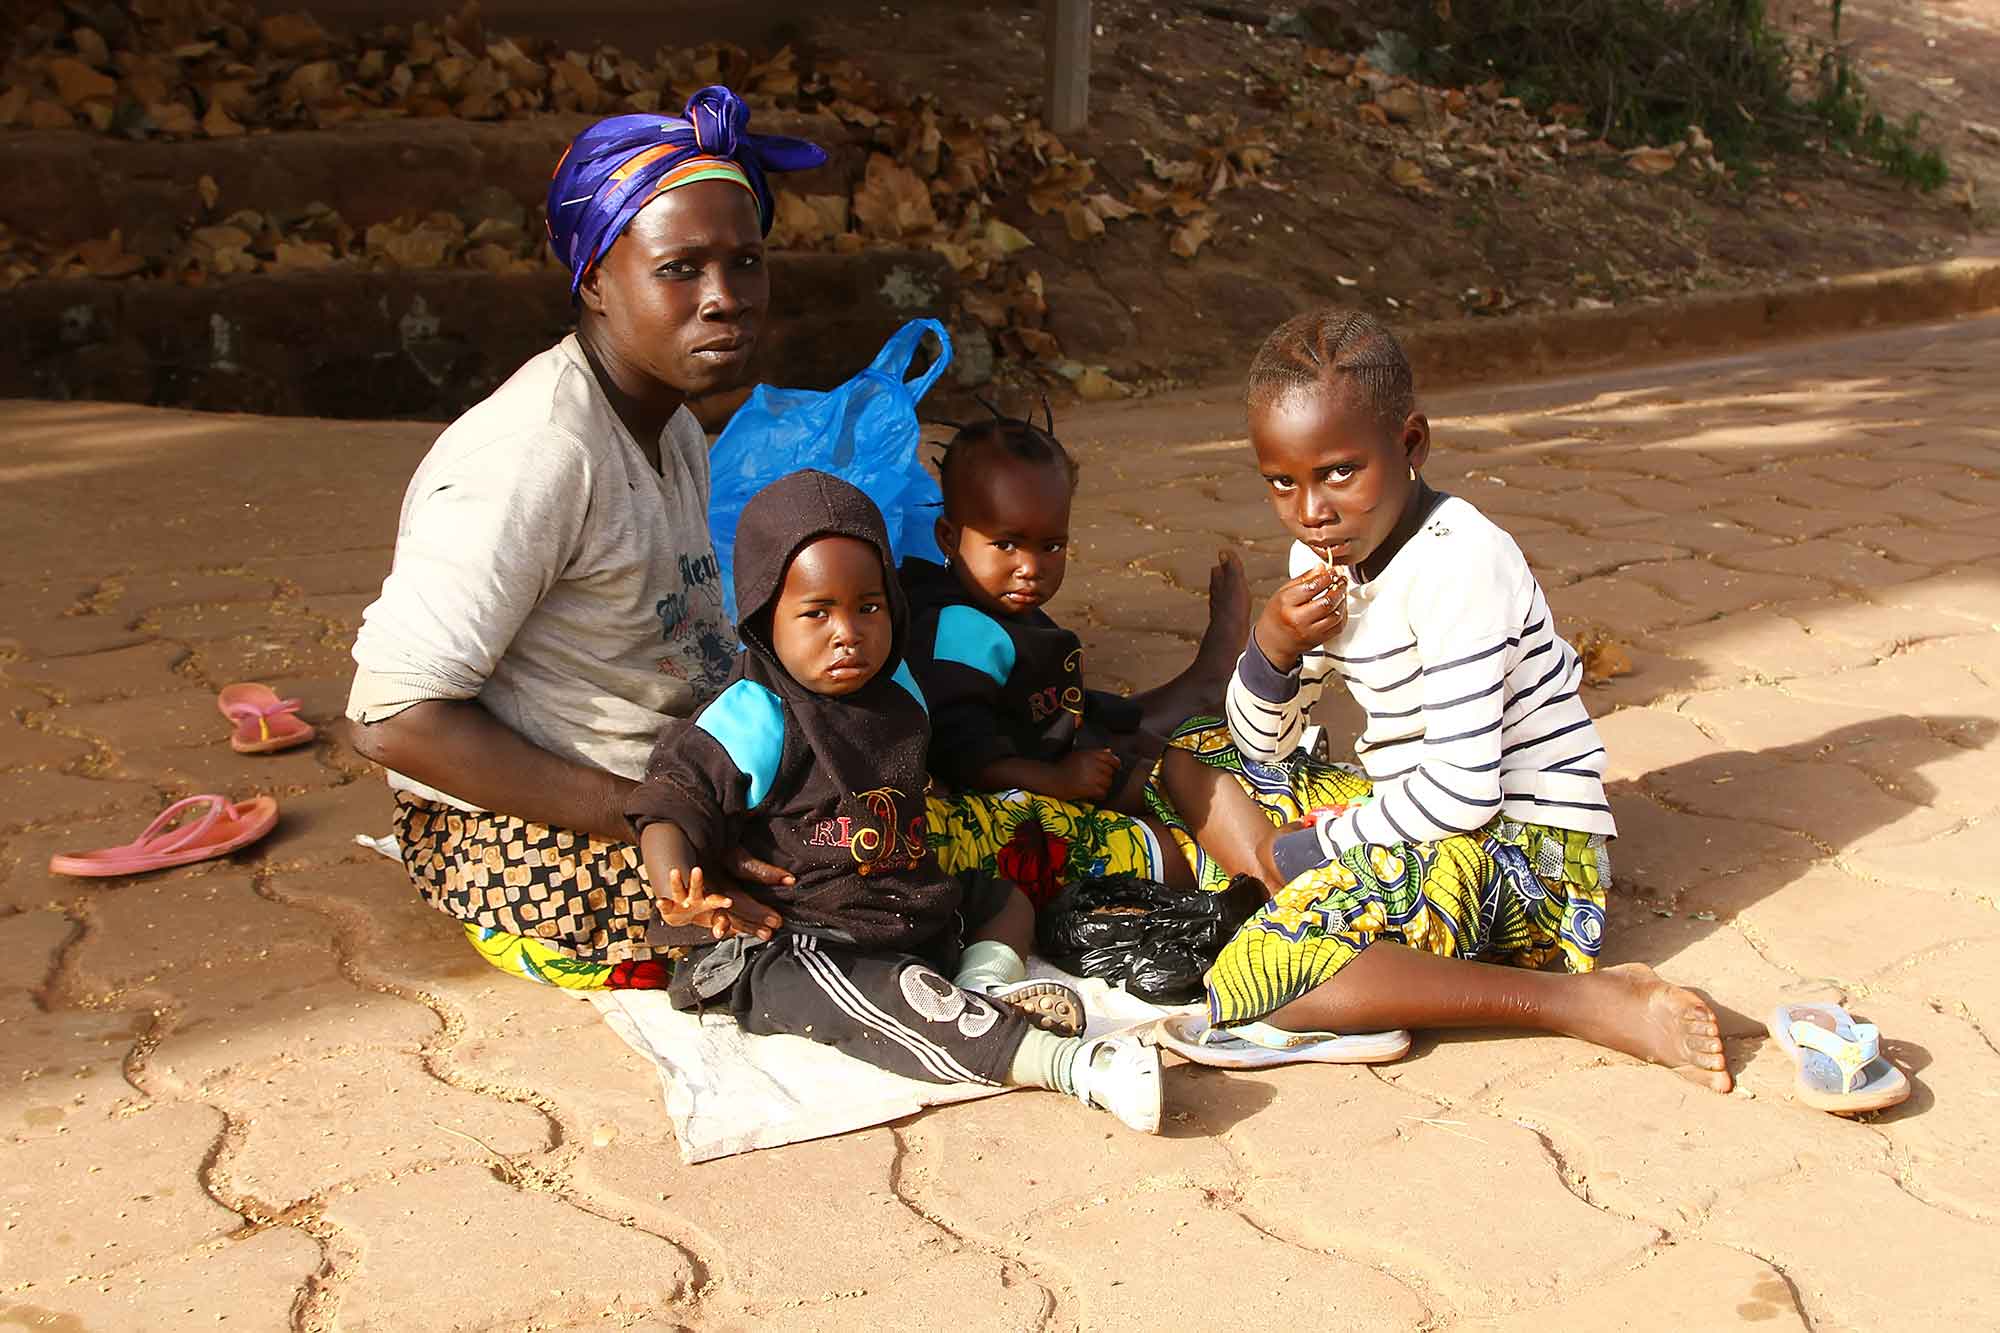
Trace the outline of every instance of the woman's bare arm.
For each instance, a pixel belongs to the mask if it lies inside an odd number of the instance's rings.
[[[365,758],[481,808],[618,842],[638,841],[624,811],[636,783],[609,772],[558,757],[524,739],[472,700],[434,700],[415,704],[377,723],[349,723],[349,744]],[[787,870],[733,848],[717,853],[708,872],[726,893],[734,882],[776,887],[796,882]]]
[[[376,723],[350,723],[350,744],[365,758],[483,809],[619,842],[637,841],[623,810],[636,783],[603,770],[568,760],[535,746],[472,700],[431,700],[413,705]]]

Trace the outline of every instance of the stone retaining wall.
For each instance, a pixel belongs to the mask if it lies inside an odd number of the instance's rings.
[[[69,280],[27,283],[0,295],[0,396],[109,400],[220,410],[327,417],[449,419],[485,396],[521,363],[557,339],[574,324],[566,288],[559,273],[500,276],[469,272],[342,272],[223,278],[200,287],[133,281]],[[947,261],[929,251],[877,251],[851,256],[773,255],[774,308],[758,361],[757,377],[802,387],[829,387],[849,377],[902,322],[918,316],[945,317],[956,293],[956,277]]]

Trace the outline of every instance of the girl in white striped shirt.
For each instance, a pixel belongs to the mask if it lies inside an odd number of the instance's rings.
[[[1718,1091],[1730,1087],[1715,1017],[1703,1000],[1636,963],[1595,972],[1614,825],[1602,784],[1605,752],[1577,693],[1582,671],[1574,650],[1555,633],[1546,598],[1513,540],[1469,503],[1431,490],[1420,477],[1431,447],[1428,421],[1416,408],[1409,363],[1390,332],[1367,315],[1328,311],[1293,319],[1264,343],[1249,374],[1250,439],[1277,515],[1294,537],[1291,573],[1260,616],[1227,694],[1228,761],[1208,742],[1183,742],[1167,756],[1166,788],[1203,847],[1233,873],[1256,873],[1276,892],[1224,951],[1207,978],[1212,1021],[1250,1039],[1286,1045],[1300,1032],[1506,1025],[1565,1033],[1657,1062]],[[1330,680],[1345,685],[1369,718],[1354,748],[1367,777],[1295,754],[1310,712]],[[1561,957],[1568,975],[1533,970]]]

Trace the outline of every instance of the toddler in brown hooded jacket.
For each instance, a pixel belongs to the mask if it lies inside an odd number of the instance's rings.
[[[928,1081],[1043,1086],[1070,1093],[1149,1133],[1159,1126],[1158,1054],[1130,1038],[1082,1040],[1082,1003],[1066,986],[1026,980],[1022,958],[1032,938],[1032,910],[1015,885],[988,877],[947,877],[929,847],[924,798],[930,725],[922,694],[903,662],[907,615],[880,515],[862,492],[830,475],[805,470],[770,485],[746,506],[737,532],[735,574],[743,650],[723,692],[691,721],[670,724],[628,809],[666,926],[701,925],[708,937],[677,966],[671,994],[680,1008],[725,1005],[747,1032],[803,1035],[895,1073]],[[729,896],[707,892],[697,865],[706,855],[731,844],[792,871],[794,883],[759,894],[783,919],[777,930],[748,925]]]

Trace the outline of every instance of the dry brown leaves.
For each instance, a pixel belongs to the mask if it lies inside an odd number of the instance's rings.
[[[114,229],[108,237],[84,242],[76,248],[78,261],[95,277],[116,278],[129,276],[141,270],[145,264],[144,258],[124,250],[122,230]]]
[[[1045,324],[1048,303],[1027,228],[1035,218],[1056,218],[1072,244],[1096,244],[1114,228],[1150,222],[1173,253],[1192,260],[1216,235],[1215,201],[1228,191],[1269,182],[1277,148],[1260,135],[1239,133],[1233,119],[1188,117],[1196,142],[1150,156],[1150,178],[1127,191],[1106,186],[1092,161],[1024,115],[971,118],[948,114],[929,96],[892,97],[849,60],[806,62],[788,47],[761,61],[733,46],[711,44],[636,62],[609,45],[582,52],[486,32],[475,0],[445,20],[351,36],[330,32],[305,13],[260,14],[247,0],[133,0],[125,28],[101,34],[54,11],[24,32],[0,95],[0,126],[81,127],[138,138],[226,138],[269,130],[310,129],[388,117],[510,118],[545,112],[677,111],[698,86],[726,82],[756,107],[836,116],[862,152],[860,174],[840,191],[775,189],[774,246],[847,252],[885,245],[926,247],[945,257],[962,279],[963,310],[1009,356],[1048,363],[1088,397],[1110,397],[1127,391],[1100,370],[1069,362]],[[289,219],[239,211],[222,216],[213,181],[203,180],[201,214],[184,220],[178,250],[135,256],[116,235],[62,252],[34,252],[9,240],[0,257],[0,283],[32,276],[146,277],[196,283],[219,277],[357,266],[525,271],[548,265],[532,215],[524,227],[434,213],[375,224],[361,234],[326,209]]]
[[[1629,167],[1642,175],[1657,176],[1671,172],[1679,163],[1680,153],[1671,149],[1647,146],[1630,150],[1623,157]]]
[[[1044,363],[1087,396],[1112,397],[1129,391],[1100,370],[1070,361],[1045,325],[1047,302],[1041,275],[1032,262],[1036,241],[1022,228],[1037,218],[1058,219],[1072,244],[1093,245],[1115,227],[1155,218],[1170,249],[1191,259],[1214,232],[1213,200],[1224,191],[1263,182],[1276,161],[1276,149],[1260,136],[1237,133],[1234,121],[1189,119],[1206,141],[1189,155],[1151,157],[1150,179],[1123,194],[1101,182],[1096,165],[1028,117],[992,115],[978,121],[946,114],[927,96],[900,102],[866,83],[850,66],[818,66],[802,78],[843,84],[826,108],[868,152],[861,178],[849,196],[801,193],[779,186],[773,242],[786,248],[847,250],[882,244],[921,245],[944,257],[961,277],[961,309],[1008,357]],[[1002,206],[1026,207],[1011,218],[998,215]]]
[[[1079,396],[1086,401],[1105,401],[1127,396],[1131,391],[1129,387],[1114,379],[1101,368],[1085,366],[1072,379],[1072,383]]]
[[[775,193],[776,211],[768,242],[776,248],[811,249],[833,244],[851,234],[849,229],[852,210],[849,198],[843,194],[818,194],[802,195],[782,189]]]
[[[1529,173],[1575,155],[1612,156],[1616,150],[1592,137],[1590,130],[1571,124],[1582,108],[1558,103],[1542,118],[1528,112],[1519,99],[1507,97],[1499,79],[1462,88],[1436,88],[1373,68],[1365,57],[1331,57],[1309,53],[1305,68],[1345,89],[1346,108],[1328,117],[1326,93],[1318,91],[1295,109],[1295,119],[1317,130],[1345,128],[1379,151],[1383,172],[1397,187],[1427,196],[1443,193],[1449,185],[1494,187],[1521,184]],[[1340,106],[1341,94],[1336,92],[1331,104]]]
[[[1698,126],[1689,126],[1683,140],[1663,147],[1643,146],[1626,151],[1622,156],[1626,166],[1643,176],[1665,176],[1685,164],[1692,166],[1697,175],[1728,176],[1728,169],[1714,156],[1713,145]]]
[[[1202,247],[1212,236],[1215,223],[1213,215],[1205,213],[1196,216],[1189,222],[1174,231],[1170,241],[1170,248],[1175,255],[1188,260],[1194,259]]]
[[[1617,677],[1629,674],[1635,669],[1629,645],[1612,636],[1610,632],[1597,626],[1584,626],[1572,635],[1572,644],[1581,660],[1584,683],[1592,686],[1604,684]]]
[[[1391,163],[1388,172],[1389,179],[1401,188],[1425,192],[1429,192],[1430,188],[1428,178],[1423,168],[1415,162],[1404,158],[1398,158]]]
[[[1425,99],[1422,91],[1412,85],[1398,85],[1385,90],[1378,95],[1375,103],[1385,114],[1387,121],[1410,122],[1424,117],[1426,113]]]
[[[26,244],[14,236],[10,229],[0,224],[0,291],[10,290],[26,280],[39,276],[43,270],[41,261]]]
[[[458,266],[496,273],[529,273],[553,267],[539,233],[508,217],[484,217],[469,225],[459,215],[443,212],[407,215],[357,231],[329,207],[317,205],[285,218],[246,208],[215,216],[217,197],[213,182],[204,176],[200,190],[209,215],[190,221],[179,244],[164,254],[136,254],[127,249],[121,231],[60,250],[39,251],[0,231],[0,290],[31,277],[152,278],[200,286],[215,278],[262,273],[287,273],[345,267],[356,269],[429,269]]]
[[[924,235],[937,226],[938,220],[927,185],[915,172],[880,152],[869,155],[862,184],[853,195],[852,213],[864,233],[882,239],[895,240]]]
[[[254,132],[324,128],[362,119],[445,116],[488,121],[551,112],[676,112],[697,87],[725,82],[757,107],[835,116],[861,151],[858,177],[835,189],[776,189],[775,246],[848,252],[883,245],[926,247],[945,257],[961,277],[963,314],[987,330],[1002,354],[1047,363],[1087,397],[1115,396],[1127,391],[1100,370],[1070,362],[1046,325],[1047,299],[1034,259],[1033,219],[1056,219],[1071,245],[1099,244],[1114,228],[1145,226],[1173,253],[1190,261],[1215,241],[1220,198],[1242,188],[1271,188],[1278,147],[1262,132],[1241,131],[1233,117],[1186,117],[1187,136],[1148,155],[1148,178],[1125,188],[1105,183],[1095,163],[1022,114],[974,119],[944,111],[930,96],[894,97],[845,59],[803,60],[789,47],[763,60],[723,43],[661,53],[638,62],[611,46],[568,51],[541,40],[487,33],[475,0],[445,19],[351,35],[329,31],[305,13],[261,13],[247,0],[131,0],[123,27],[98,33],[56,8],[24,30],[0,92],[0,126],[79,127],[136,138],[230,138]],[[523,225],[434,213],[375,224],[360,234],[328,210],[282,219],[241,210],[221,216],[212,181],[204,184],[201,215],[184,219],[179,249],[135,255],[114,235],[62,253],[33,253],[9,240],[0,256],[0,283],[31,275],[154,278],[175,281],[356,266],[523,272],[550,265],[532,212]],[[1318,51],[1313,58],[1328,77],[1349,77],[1358,65],[1348,57]],[[1429,114],[1427,99],[1388,89],[1388,111]]]
[[[552,111],[593,113],[676,111],[704,83],[728,82],[756,106],[782,105],[808,96],[822,102],[870,90],[850,77],[807,86],[789,48],[762,62],[720,44],[663,53],[652,62],[633,61],[611,46],[576,52],[528,38],[487,37],[474,0],[443,22],[381,28],[358,36],[329,33],[304,12],[261,15],[245,0],[136,0],[125,7],[123,30],[109,34],[69,24],[58,6],[28,24],[1,78],[0,127],[83,128],[135,138],[233,137],[250,128],[322,128],[359,119],[447,116],[478,120],[514,118]]]

